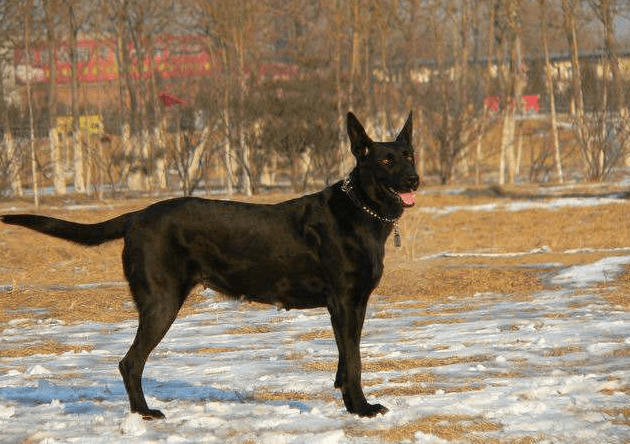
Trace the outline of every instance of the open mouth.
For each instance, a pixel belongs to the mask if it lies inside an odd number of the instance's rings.
[[[415,193],[413,192],[401,192],[397,193],[402,202],[404,207],[411,207],[415,205]]]
[[[415,205],[415,193],[412,191],[400,192],[395,190],[391,188],[388,188],[389,191],[400,199],[403,205],[403,207],[411,207]]]

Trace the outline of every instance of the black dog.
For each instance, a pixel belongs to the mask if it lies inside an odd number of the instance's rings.
[[[397,222],[405,207],[414,205],[414,194],[419,184],[414,161],[411,114],[394,142],[373,142],[353,114],[348,112],[347,127],[356,166],[347,178],[317,193],[273,205],[264,205],[190,198],[178,198],[157,203],[139,211],[130,213],[97,224],[80,224],[38,215],[3,215],[2,222],[22,226],[83,245],[95,245],[124,237],[123,262],[124,272],[139,313],[139,324],[135,340],[119,366],[129,398],[131,411],[139,413],[146,419],[163,418],[161,411],[149,409],[142,390],[141,379],[146,360],[172,324],[189,292],[199,283],[230,296],[297,309],[328,307],[339,352],[335,386],[341,390],[347,411],[364,417],[388,412],[384,405],[367,403],[361,387],[360,340],[368,298],[381,279],[386,240],[393,228],[398,242]]]

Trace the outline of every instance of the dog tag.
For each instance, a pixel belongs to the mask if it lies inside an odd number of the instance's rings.
[[[401,237],[400,232],[398,226],[398,224],[394,224],[394,244],[395,248],[400,248],[401,246]]]

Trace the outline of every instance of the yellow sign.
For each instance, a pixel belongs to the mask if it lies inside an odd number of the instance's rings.
[[[98,135],[103,133],[103,128],[102,117],[98,115],[79,116],[79,126],[82,133],[87,133],[91,135]],[[57,117],[57,131],[60,133],[68,133],[72,132],[72,117],[69,116]]]

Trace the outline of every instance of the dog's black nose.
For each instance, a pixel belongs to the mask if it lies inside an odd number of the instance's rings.
[[[405,185],[410,189],[415,190],[418,188],[419,184],[419,176],[415,174],[407,178]]]

